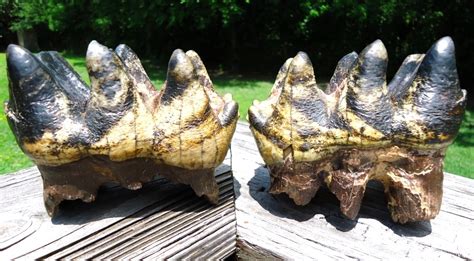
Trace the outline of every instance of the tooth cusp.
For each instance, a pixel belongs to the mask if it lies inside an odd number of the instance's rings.
[[[270,193],[286,193],[299,205],[307,205],[324,183],[339,200],[342,213],[352,219],[357,217],[368,180],[377,180],[383,184],[389,210],[394,221],[402,223],[432,219],[438,214],[442,198],[442,169],[445,152],[458,130],[461,122],[465,104],[465,91],[459,87],[454,56],[454,47],[450,38],[442,38],[427,53],[408,56],[388,86],[386,82],[387,52],[382,42],[378,40],[366,47],[359,55],[352,53],[342,58],[325,93],[316,87],[311,64],[305,55],[298,54],[289,65],[288,70],[280,70],[275,84],[281,92],[273,91],[268,99],[252,106],[249,111],[249,123],[261,155],[268,167],[271,178]]]

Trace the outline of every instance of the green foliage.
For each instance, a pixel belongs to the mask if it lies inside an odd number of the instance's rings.
[[[233,69],[260,71],[276,70],[285,59],[301,50],[309,52],[322,75],[329,75],[338,58],[354,50],[359,50],[377,38],[382,39],[387,46],[394,66],[389,67],[391,73],[395,72],[397,66],[407,54],[426,51],[435,40],[450,34],[457,44],[461,67],[460,73],[462,81],[474,80],[468,70],[474,66],[474,56],[470,50],[474,44],[474,0],[427,0],[423,1],[401,0],[312,0],[294,1],[272,0],[246,1],[228,0],[182,0],[178,1],[148,0],[2,0],[15,8],[9,9],[0,4],[0,9],[8,10],[13,19],[11,23],[11,30],[35,28],[40,31],[40,46],[57,49],[64,49],[82,53],[86,44],[94,38],[112,47],[122,41],[139,51],[139,55],[167,60],[167,55],[175,48],[191,48],[211,58],[211,63],[220,64]],[[255,58],[260,59],[256,65]]]
[[[446,172],[455,173],[455,174],[471,178],[474,178],[474,161],[471,159],[474,159],[474,110],[470,110],[468,109],[465,113],[462,125],[454,143],[448,148],[444,169]]]
[[[40,0],[22,1],[13,1],[9,1],[14,7],[12,12],[16,18],[12,25],[11,29],[15,31],[22,30],[32,29],[36,26],[42,24],[47,24],[50,30],[55,31],[61,29],[64,24],[64,20],[62,19],[65,9],[64,5],[59,1],[44,1]]]
[[[2,44],[2,42],[10,42],[15,39],[16,35],[10,30],[11,24],[14,17],[13,11],[15,7],[13,1],[1,0],[0,1],[0,47]]]

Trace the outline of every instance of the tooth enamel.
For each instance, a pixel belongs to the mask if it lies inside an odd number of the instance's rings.
[[[346,55],[338,61],[336,68],[327,88],[326,93],[330,94],[339,89],[340,90],[345,82],[344,82],[346,79],[348,74],[357,60],[358,56],[356,52],[353,52]]]
[[[176,50],[171,57],[165,87],[159,92],[153,87],[137,56],[128,46],[120,45],[113,51],[93,40],[89,45],[86,60],[92,87],[88,89],[67,63],[55,52],[43,52],[35,56],[18,46],[10,45],[7,52],[7,61],[10,78],[10,100],[6,107],[7,117],[20,147],[38,166],[43,178],[45,205],[49,214],[53,216],[61,200],[69,199],[81,199],[88,202],[94,199],[100,185],[109,181],[117,182],[126,188],[136,189],[156,175],[161,175],[177,182],[190,185],[199,196],[203,195],[216,204],[218,199],[218,189],[213,170],[224,161],[238,118],[238,106],[229,94],[222,99],[214,90],[206,70],[196,52]]]
[[[266,100],[251,106],[249,110],[249,121],[260,152],[269,169],[271,177],[270,193],[286,193],[299,205],[307,205],[324,182],[340,201],[341,211],[350,218],[355,218],[359,210],[367,182],[372,179],[380,181],[384,186],[389,208],[393,220],[401,223],[433,219],[439,211],[442,194],[442,165],[447,146],[453,141],[460,126],[465,104],[465,91],[460,89],[454,59],[454,46],[450,38],[442,38],[424,55],[412,55],[407,57],[388,88],[386,84],[387,52],[382,42],[377,40],[364,49],[358,57],[356,53],[348,54],[340,61],[326,93],[316,88],[311,62],[304,53],[299,53],[287,67],[280,70],[270,97]]]
[[[424,54],[413,54],[406,57],[402,64],[390,83],[389,83],[387,87],[389,92],[393,98],[397,101],[402,99],[402,95],[406,94],[408,89],[417,73],[419,66],[424,57]]]

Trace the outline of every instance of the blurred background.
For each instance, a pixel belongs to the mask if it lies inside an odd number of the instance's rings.
[[[461,85],[473,97],[474,90],[471,86],[474,80],[474,0],[323,0],[307,1],[261,0],[188,0],[174,1],[152,0],[62,0],[0,0],[0,55],[0,100],[8,100],[8,95],[4,51],[9,43],[21,44],[32,51],[49,50],[59,50],[82,76],[88,82],[84,60],[87,44],[94,39],[112,48],[121,43],[129,45],[140,57],[155,86],[159,88],[165,79],[167,62],[174,49],[195,50],[202,58],[218,91],[232,93],[241,106],[241,119],[245,121],[246,111],[254,99],[266,99],[279,68],[287,58],[292,57],[299,51],[306,51],[312,60],[318,84],[324,87],[330,78],[337,62],[344,55],[353,51],[359,52],[366,46],[378,38],[383,41],[389,53],[388,79],[392,77],[406,56],[413,53],[425,53],[436,40],[447,35],[452,37],[456,46],[457,62]],[[446,171],[474,178],[474,126],[473,99],[468,97],[469,104],[461,131],[455,143],[450,147],[446,161]],[[14,142],[2,111],[0,118],[0,173],[8,172],[32,164],[21,153]]]

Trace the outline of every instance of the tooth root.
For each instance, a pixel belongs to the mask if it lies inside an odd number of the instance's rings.
[[[416,158],[410,163],[403,168],[397,168],[391,167],[387,172],[387,176],[381,181],[384,185],[386,197],[388,201],[388,206],[392,219],[396,222],[402,223],[427,220],[433,219],[439,212],[442,199],[442,186],[443,180],[442,161],[439,157],[433,156],[421,156]]]
[[[339,60],[333,75],[326,90],[326,93],[329,94],[333,93],[336,89],[338,89],[342,88],[343,81],[346,80],[349,73],[352,67],[357,60],[358,56],[356,52],[351,52]]]
[[[294,201],[296,205],[305,205],[309,204],[316,194],[323,182],[319,175],[313,171],[318,166],[315,164],[304,162],[293,162],[292,156],[292,145],[285,149],[289,151],[285,158],[286,159],[284,164],[275,166],[269,165],[271,178],[272,180],[269,192],[273,194],[286,193]],[[295,173],[297,173],[297,178],[295,178]]]
[[[60,89],[36,57],[27,50],[15,45],[9,45],[7,49],[7,63],[9,82],[10,100],[7,106],[9,120],[16,130],[17,138],[20,144],[22,140],[34,141],[40,138],[47,131],[54,131],[60,128],[67,114],[67,105],[66,97],[62,94]]]
[[[390,82],[387,87],[390,94],[394,99],[398,101],[400,99],[406,94],[415,76],[419,66],[422,60],[423,60],[424,54],[413,54],[406,57],[402,64],[393,78]]]
[[[139,92],[146,97],[157,93],[155,88],[151,82],[142,65],[137,55],[133,51],[130,47],[124,44],[122,44],[116,47],[115,52],[121,60],[125,66],[129,74],[133,80]]]
[[[69,100],[74,101],[71,105],[71,110],[72,114],[83,112],[90,97],[90,90],[80,77],[63,57],[54,51],[49,51],[45,52],[40,52],[37,56],[48,72],[49,75],[54,78],[55,81]]]
[[[327,185],[330,191],[337,197],[340,202],[340,208],[342,213],[346,216],[351,219],[355,219],[359,212],[364,195],[366,186],[369,179],[369,171],[364,171],[354,172],[347,170],[339,170],[337,171],[331,172],[331,177],[330,181]]]
[[[436,42],[426,54],[420,65],[411,89],[416,112],[421,117],[420,121],[426,126],[428,130],[435,133],[432,142],[442,142],[454,139],[457,133],[461,123],[465,103],[459,101],[464,100],[464,95],[460,88],[456,66],[455,52],[454,43],[450,37],[444,37]]]
[[[380,131],[385,135],[389,134],[391,130],[392,108],[390,100],[387,93],[386,80],[386,71],[388,59],[387,52],[382,42],[377,40],[365,48],[360,54],[356,63],[350,72],[346,100],[348,110],[364,121],[369,125]]]

